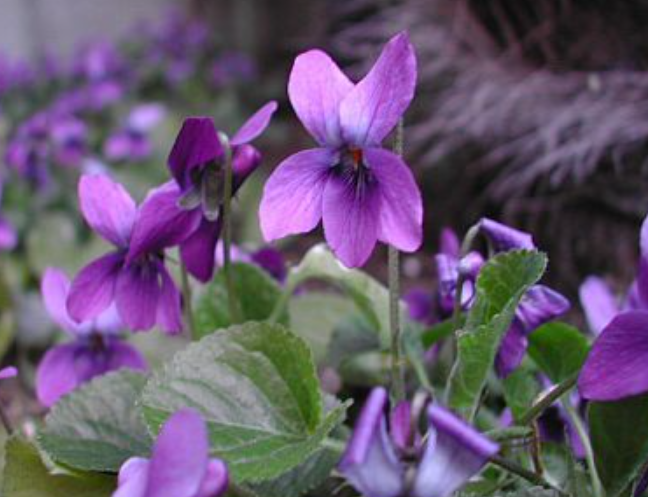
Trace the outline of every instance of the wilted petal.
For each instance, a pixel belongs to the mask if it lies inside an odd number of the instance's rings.
[[[45,307],[49,315],[61,329],[75,335],[80,331],[81,326],[70,318],[67,309],[67,300],[70,287],[70,281],[62,270],[55,268],[47,268],[41,280],[41,293]]]
[[[299,119],[320,145],[334,147],[341,144],[342,140],[340,128],[340,105],[345,96],[353,89],[353,84],[326,53],[319,50],[312,50],[297,56],[289,78],[288,93],[292,105]]]
[[[347,142],[359,147],[379,145],[397,124],[412,100],[416,84],[417,70],[414,49],[407,34],[403,32],[392,38],[384,48],[379,58],[370,71],[353,89],[344,99],[340,107],[340,117],[342,133]]]
[[[364,406],[354,428],[353,434],[345,452],[338,466],[339,471],[344,475],[354,488],[367,497],[397,497],[401,495],[404,489],[404,472],[397,458],[391,441],[387,433],[384,411],[387,401],[387,392],[382,386],[373,389]]]
[[[118,274],[124,262],[124,255],[120,253],[110,253],[94,261],[82,269],[73,281],[70,290],[67,301],[67,309],[70,316],[77,322],[87,321],[96,317],[109,307],[113,299]]]
[[[209,448],[205,423],[198,413],[191,409],[182,409],[171,416],[163,426],[155,443],[149,469],[149,485],[146,497],[195,497],[199,490],[207,474]]]
[[[79,182],[79,196],[80,208],[85,219],[91,227],[95,231],[108,241],[121,248],[127,247],[129,242],[132,230],[137,214],[137,208],[135,203],[123,186],[113,181],[107,175],[83,175]]]
[[[431,405],[428,410],[428,415],[430,427],[425,451],[416,475],[413,490],[413,497],[448,497],[465,484],[468,480],[479,472],[492,456],[498,452],[499,446],[448,411],[436,405]]]
[[[222,223],[220,215],[214,222],[203,219],[198,229],[180,245],[180,252],[182,260],[190,274],[200,281],[204,283],[208,282],[213,276],[215,264],[215,255],[216,245],[221,231]]]
[[[604,328],[620,311],[617,301],[609,287],[600,277],[589,276],[579,288],[579,297],[591,332],[598,335]]]
[[[192,117],[185,119],[168,158],[168,164],[171,172],[180,187],[184,190],[191,186],[191,171],[214,160],[222,155],[223,151],[212,119],[208,117]]]
[[[115,302],[120,316],[123,322],[134,331],[151,329],[155,324],[160,295],[159,274],[157,266],[154,262],[134,263],[121,271],[117,279],[115,291]]]
[[[12,366],[10,366],[0,369],[0,380],[12,378],[17,376],[18,372],[17,368]]]
[[[181,195],[179,187],[173,182],[168,182],[150,193],[140,207],[140,211],[134,226],[127,259],[128,264],[148,252],[156,252],[180,244],[195,232],[201,222],[202,216],[200,209],[186,210],[178,205]]]
[[[532,250],[536,248],[531,235],[527,233],[508,226],[488,218],[482,218],[479,223],[480,230],[483,235],[487,237],[496,251],[504,251],[520,249],[525,249]]]
[[[500,378],[504,378],[511,374],[521,363],[527,350],[528,344],[527,336],[523,331],[519,321],[515,320],[505,335],[501,343],[496,359],[495,365],[497,373]]]
[[[335,160],[332,152],[326,149],[312,149],[297,153],[289,157],[280,164],[265,184],[263,196],[259,210],[261,230],[266,241],[270,241],[284,237],[288,235],[308,232],[316,227],[322,216],[322,199],[325,186]]]
[[[160,292],[159,301],[157,309],[157,322],[162,329],[168,333],[173,334],[178,333],[182,331],[182,323],[181,300],[180,294],[172,278],[164,266],[160,262],[159,271],[162,285]]]
[[[367,165],[377,181],[380,194],[380,218],[379,239],[385,243],[390,244],[402,251],[409,252],[415,251],[421,246],[422,236],[423,209],[421,194],[411,171],[400,157],[386,150],[374,148],[364,150]]]
[[[38,366],[36,374],[36,394],[39,401],[44,406],[49,407],[58,401],[59,398],[75,389],[82,381],[78,373],[76,364],[78,355],[83,346],[73,343],[53,347],[46,353]]]
[[[195,497],[218,497],[224,493],[227,489],[229,484],[229,477],[227,467],[225,463],[219,459],[211,459],[208,464],[207,473],[197,494]]]
[[[343,170],[330,175],[324,191],[322,209],[325,238],[338,259],[345,265],[350,268],[362,266],[369,258],[376,244],[380,232],[381,214],[381,198],[380,191],[375,182],[364,182],[362,178],[358,180],[353,178],[354,171]]]
[[[527,335],[543,324],[556,318],[568,311],[570,307],[569,301],[563,296],[550,288],[543,285],[533,285],[527,292],[521,300],[516,313],[516,317],[522,326],[522,331]]]
[[[581,395],[586,399],[598,401],[612,401],[639,394],[648,391],[648,368],[645,367],[648,362],[648,313],[641,311],[630,311],[618,315],[609,323],[597,338],[581,371],[578,384]]]
[[[145,458],[134,457],[129,459],[121,466],[118,477],[118,488],[112,497],[147,497],[146,491],[148,483],[148,479],[150,462]]]
[[[245,122],[233,137],[230,142],[232,146],[236,146],[251,142],[253,140],[263,133],[269,124],[272,117],[278,106],[276,101],[270,101],[262,107]]]

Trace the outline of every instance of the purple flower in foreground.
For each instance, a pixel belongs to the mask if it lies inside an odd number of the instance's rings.
[[[152,222],[157,219],[157,231],[164,232],[184,229],[178,223],[185,223],[183,216],[198,219],[198,224],[190,236],[180,243],[181,257],[189,272],[200,281],[205,282],[210,280],[214,272],[216,244],[220,235],[222,221],[221,216],[224,171],[222,164],[224,151],[212,119],[204,116],[185,119],[168,159],[169,167],[177,185],[176,190],[169,190],[168,196],[157,200],[165,206],[165,213],[156,212],[158,208],[152,204]],[[237,192],[247,178],[260,165],[261,155],[250,143],[266,129],[277,106],[276,102],[269,102],[253,115],[230,140],[232,148],[233,194]]]
[[[175,244],[186,236],[186,232],[175,232],[176,239],[161,237],[151,222],[150,215],[146,215],[148,203],[159,194],[159,190],[153,191],[145,201],[139,211],[134,201],[123,187],[106,176],[98,175],[83,175],[79,183],[79,198],[81,210],[86,221],[93,230],[114,246],[115,250],[97,259],[82,269],[73,281],[67,302],[67,308],[71,317],[78,322],[89,321],[96,318],[114,303],[123,323],[133,330],[148,330],[157,323],[169,333],[180,332],[182,325],[179,291],[164,264],[164,249]]]
[[[205,422],[197,412],[191,409],[182,409],[171,416],[163,426],[154,445],[150,459],[135,457],[128,460],[121,466],[118,478],[118,487],[112,497],[218,497],[226,492],[229,480],[227,467],[221,459],[209,458],[208,432]]]
[[[322,219],[326,240],[338,258],[348,267],[359,267],[365,263],[379,240],[407,253],[417,250],[421,243],[423,210],[421,195],[410,170],[400,157],[381,147],[381,143],[397,124],[413,98],[416,81],[416,60],[413,47],[404,32],[389,41],[369,73],[357,84],[352,83],[327,54],[318,50],[311,50],[297,57],[290,76],[288,94],[297,116],[318,144],[318,148],[302,151],[289,157],[280,164],[266,183],[260,209],[261,230],[267,241],[313,230]]]
[[[391,434],[387,429],[387,421],[384,413],[387,403],[387,392],[383,387],[377,387],[371,393],[364,406],[356,424],[353,434],[338,468],[355,489],[367,497],[398,497],[404,495],[415,497],[443,497],[450,496],[481,470],[491,457],[498,452],[499,447],[473,428],[442,407],[431,405],[426,409],[429,427],[425,442],[421,445],[421,438],[413,435],[409,410],[405,405],[398,406],[391,418]],[[408,464],[413,465],[414,476],[410,484],[406,476]]]
[[[42,279],[41,290],[45,307],[53,321],[74,340],[74,341],[55,346],[46,353],[38,367],[36,377],[36,390],[39,401],[46,407],[53,405],[59,398],[95,377],[123,367],[138,370],[146,369],[145,360],[136,349],[119,338],[121,323],[113,305],[94,320],[78,324],[68,314],[66,305],[70,284],[66,275],[59,269],[47,269]]]

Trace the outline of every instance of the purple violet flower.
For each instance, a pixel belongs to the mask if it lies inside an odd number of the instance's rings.
[[[224,151],[219,140],[217,131],[211,118],[203,117],[186,118],[167,161],[178,188],[165,201],[168,216],[181,221],[181,216],[189,216],[198,220],[198,224],[189,237],[181,241],[180,246],[181,257],[189,272],[201,282],[208,282],[213,275],[215,264],[215,251],[221,228],[222,181],[224,172],[221,163]],[[261,156],[257,149],[248,144],[265,130],[277,108],[275,101],[266,104],[251,117],[229,141],[232,147],[233,195],[237,192],[247,178],[260,164]],[[151,217],[157,218],[158,230],[162,231],[179,229],[167,216],[154,211]],[[175,210],[170,204],[176,205]]]
[[[281,163],[266,183],[260,209],[261,228],[266,242],[313,230],[322,219],[326,240],[338,258],[348,267],[359,267],[365,263],[379,240],[406,252],[416,251],[421,244],[423,211],[421,195],[411,171],[400,157],[381,147],[381,143],[395,127],[413,98],[416,81],[416,61],[414,49],[405,33],[401,33],[390,40],[371,70],[358,84],[352,83],[327,54],[319,50],[312,50],[297,56],[288,83],[289,98],[298,117],[317,143],[319,147],[295,153]]]
[[[370,394],[357,421],[353,434],[338,468],[355,489],[367,497],[397,497],[410,494],[414,497],[446,497],[451,495],[482,469],[488,461],[500,449],[497,445],[442,407],[430,404],[427,411],[429,429],[425,442],[421,443],[422,438],[413,434],[409,406],[405,404],[398,405],[391,417],[391,436],[387,429],[387,423],[384,411],[387,404],[387,392],[383,387],[376,387]],[[408,465],[412,465],[415,472],[409,489],[407,475]]]
[[[534,250],[536,247],[531,234],[521,231],[501,223],[488,218],[482,218],[479,223],[479,230],[490,242],[494,250],[498,252],[520,249]]]
[[[38,400],[46,407],[52,406],[59,398],[95,377],[124,367],[136,370],[146,370],[146,363],[141,354],[133,347],[119,338],[118,332],[122,326],[114,306],[110,307],[94,320],[78,324],[69,316],[66,306],[70,285],[68,278],[60,269],[47,269],[42,279],[41,290],[45,307],[50,316],[62,330],[75,340],[53,347],[45,354],[38,367],[36,375],[36,391]]]
[[[8,219],[0,213],[0,251],[12,250],[18,244],[18,236],[16,230]],[[0,204],[2,203],[2,199],[4,186],[0,180]]]
[[[516,310],[514,319],[501,344],[496,360],[496,371],[500,377],[505,377],[512,373],[522,362],[528,346],[528,336],[536,329],[542,325],[553,320],[567,312],[570,307],[570,302],[561,294],[543,285],[533,285],[522,298]]]
[[[121,466],[118,477],[118,488],[112,497],[218,497],[226,492],[229,482],[228,469],[222,460],[209,457],[209,445],[207,427],[203,419],[195,410],[186,408],[178,411],[169,418],[163,426],[154,445],[150,459],[135,457],[129,459]]]
[[[164,249],[184,238],[193,226],[185,224],[186,231],[176,231],[173,238],[167,233],[162,237],[151,217],[148,206],[164,192],[163,187],[151,192],[138,211],[135,202],[121,185],[102,175],[83,175],[79,183],[79,198],[81,210],[86,221],[94,231],[115,246],[115,250],[95,260],[82,269],[73,281],[67,302],[68,313],[76,322],[84,322],[96,318],[114,302],[123,324],[134,330],[148,330],[157,323],[168,333],[181,332],[182,325],[180,295],[173,280],[164,265]]]

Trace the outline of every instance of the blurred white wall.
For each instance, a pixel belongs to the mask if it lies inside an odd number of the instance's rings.
[[[170,5],[183,5],[183,0],[0,0],[0,52],[15,56],[33,59],[46,52],[63,55],[70,53],[77,43],[99,39],[116,39],[133,28],[139,20],[154,20],[162,17]]]

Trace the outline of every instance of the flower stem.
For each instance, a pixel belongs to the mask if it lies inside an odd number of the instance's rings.
[[[2,424],[7,434],[10,436],[14,433],[14,430],[12,425],[2,405],[0,405],[0,421]]]
[[[218,137],[224,150],[224,175],[222,219],[223,232],[223,268],[228,296],[228,302],[230,319],[233,324],[241,321],[241,315],[236,294],[234,283],[231,272],[231,241],[232,237],[231,228],[231,205],[233,185],[232,156],[232,150],[228,136],[219,131]]]
[[[197,339],[192,304],[192,296],[191,285],[187,269],[183,261],[181,264],[181,281],[182,285],[183,307],[184,318],[185,326],[188,331],[191,338],[195,340]]]
[[[401,357],[401,334],[400,311],[400,259],[398,250],[390,244],[388,250],[388,271],[390,303],[391,359],[392,357],[391,378],[391,395],[395,404],[401,401],[405,398],[405,378],[404,367]],[[403,155],[403,145],[404,137],[403,120],[401,119],[397,125],[393,149],[394,153],[400,157]]]
[[[572,389],[577,384],[578,374],[574,374],[556,386],[552,389],[521,416],[517,424],[520,425],[527,425],[531,423],[542,414],[545,410],[551,406],[563,395]]]
[[[596,467],[592,448],[587,431],[580,417],[568,399],[562,399],[562,404],[576,430],[578,436],[584,449],[589,472],[590,480],[594,497],[603,497],[604,494],[599,476]]]
[[[493,456],[490,460],[493,464],[528,481],[534,485],[555,491],[558,495],[566,497],[569,495],[552,485],[543,478],[535,473],[530,471],[514,462],[498,456]]]

